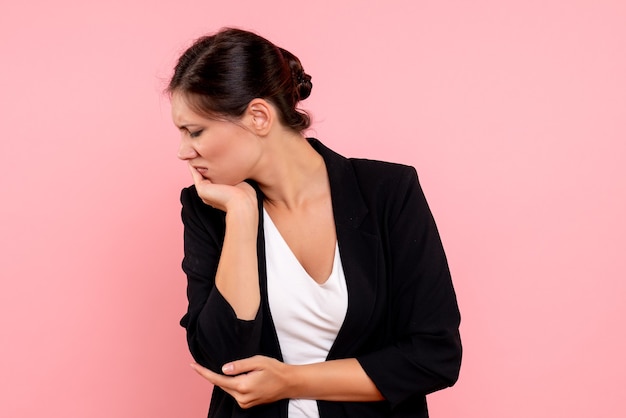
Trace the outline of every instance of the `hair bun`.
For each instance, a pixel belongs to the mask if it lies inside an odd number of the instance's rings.
[[[311,92],[313,85],[311,81],[311,76],[307,74],[302,70],[296,77],[296,87],[299,98],[301,100],[308,98]]]
[[[297,95],[297,100],[303,100],[309,97],[312,89],[311,75],[306,74],[299,59],[294,55],[285,49],[278,47],[280,52],[287,63],[291,72],[292,78],[294,83],[295,91]]]

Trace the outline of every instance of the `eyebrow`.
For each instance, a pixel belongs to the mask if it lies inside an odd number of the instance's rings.
[[[202,128],[202,126],[197,124],[192,123],[188,123],[188,124],[175,125],[179,128],[177,129],[184,129],[189,130],[190,127]]]

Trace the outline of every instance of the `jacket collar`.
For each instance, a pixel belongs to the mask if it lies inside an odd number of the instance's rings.
[[[337,226],[350,226],[354,228],[358,228],[365,218],[368,212],[367,207],[360,192],[360,189],[352,165],[348,159],[333,151],[314,138],[307,138],[310,144],[323,158],[325,162],[330,184],[335,222]]]
[[[366,330],[375,310],[376,302],[381,293],[380,285],[381,263],[378,251],[380,244],[380,239],[377,234],[368,231],[366,219],[369,211],[361,193],[361,185],[357,178],[351,161],[329,149],[315,139],[309,139],[310,144],[321,154],[325,161],[330,183],[332,202],[340,254],[348,290],[348,309],[344,322],[328,355],[328,359],[342,358],[355,351],[367,334]]]

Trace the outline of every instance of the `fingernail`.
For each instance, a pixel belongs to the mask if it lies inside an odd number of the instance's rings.
[[[232,372],[234,368],[232,364],[228,363],[230,364],[227,364],[222,367],[222,371],[225,373]]]

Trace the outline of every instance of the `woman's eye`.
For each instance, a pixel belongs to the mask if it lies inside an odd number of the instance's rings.
[[[203,130],[199,130],[199,131],[190,132],[189,135],[192,138],[196,138],[200,136],[202,134]]]

